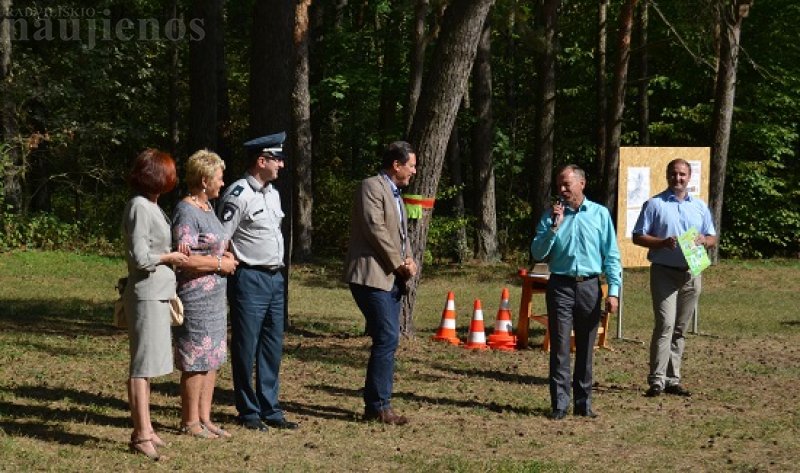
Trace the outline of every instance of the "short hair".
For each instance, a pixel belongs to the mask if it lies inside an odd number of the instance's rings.
[[[586,179],[585,171],[577,165],[573,164],[567,164],[557,169],[556,177],[566,171],[570,171],[576,175],[579,178],[585,181]]]
[[[672,168],[677,164],[681,164],[685,165],[688,169],[689,174],[691,177],[691,173],[692,171],[691,166],[687,160],[680,158],[676,158],[668,163],[666,170],[668,174]]]
[[[404,141],[396,141],[390,144],[389,144],[383,154],[381,164],[381,168],[385,170],[390,169],[395,161],[397,161],[401,164],[406,164],[410,158],[410,154],[415,154],[415,152],[409,143]]]
[[[147,148],[140,153],[135,159],[127,180],[130,187],[137,192],[144,194],[163,194],[169,192],[174,189],[178,182],[175,163],[170,154],[154,148]]]
[[[189,189],[197,189],[202,187],[202,179],[205,178],[210,180],[218,169],[225,170],[225,163],[218,154],[207,149],[202,149],[197,151],[188,158],[185,168],[185,178],[186,184]]]
[[[266,159],[270,159],[269,153],[264,152],[260,149],[247,149],[246,154],[247,158],[245,162],[246,166],[246,169],[250,170],[256,166],[260,158],[263,157]]]

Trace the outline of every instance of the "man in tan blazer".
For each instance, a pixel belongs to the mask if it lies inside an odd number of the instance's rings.
[[[408,422],[407,418],[394,412],[390,404],[393,385],[395,354],[399,339],[399,318],[402,296],[405,292],[406,282],[416,274],[417,269],[407,237],[407,220],[399,189],[405,187],[416,172],[416,154],[408,143],[400,141],[389,144],[382,158],[382,168],[378,175],[363,180],[356,192],[351,217],[350,240],[345,265],[344,281],[348,283],[355,301],[365,318],[367,331],[373,341],[364,385],[365,420],[376,420],[385,424],[402,425]]]

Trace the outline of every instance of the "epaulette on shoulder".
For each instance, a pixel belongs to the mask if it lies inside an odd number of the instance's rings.
[[[243,192],[244,188],[242,185],[238,185],[232,190],[231,195],[237,197]]]

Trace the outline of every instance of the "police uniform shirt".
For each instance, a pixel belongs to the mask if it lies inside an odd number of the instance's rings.
[[[246,172],[244,177],[233,183],[224,194],[219,207],[219,217],[227,233],[231,235],[231,246],[234,254],[238,260],[248,265],[275,269],[283,267],[284,245],[280,227],[284,214],[281,208],[279,193],[272,184],[262,186],[256,178]]]

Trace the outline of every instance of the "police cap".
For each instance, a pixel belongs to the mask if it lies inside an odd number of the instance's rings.
[[[247,141],[243,145],[249,152],[263,154],[267,154],[281,160],[285,160],[286,156],[283,150],[283,143],[287,137],[285,131],[273,134],[264,136]]]

